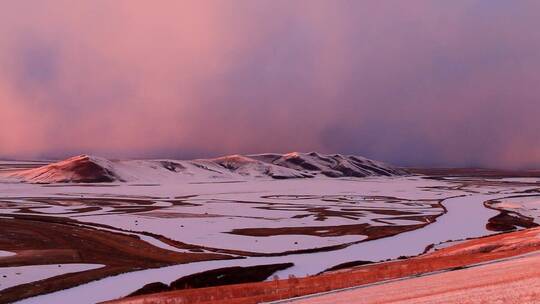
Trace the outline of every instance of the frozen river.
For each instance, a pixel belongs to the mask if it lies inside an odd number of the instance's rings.
[[[426,246],[450,240],[455,240],[492,234],[485,227],[489,219],[498,213],[484,207],[483,201],[505,196],[507,194],[467,194],[463,196],[448,198],[442,202],[448,211],[435,222],[421,229],[403,233],[396,236],[356,244],[343,249],[331,251],[305,254],[299,254],[277,257],[260,257],[237,260],[200,262],[134,272],[110,277],[69,289],[21,301],[17,303],[56,303],[73,301],[79,303],[93,303],[122,297],[140,288],[146,284],[154,282],[160,282],[169,283],[183,276],[211,269],[233,266],[246,266],[289,262],[293,262],[295,266],[277,273],[279,277],[283,278],[289,275],[304,276],[318,273],[333,266],[347,262],[360,260],[369,261],[378,261],[405,256],[416,255],[423,252]]]

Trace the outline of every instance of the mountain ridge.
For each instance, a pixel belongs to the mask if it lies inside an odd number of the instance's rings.
[[[207,159],[181,160],[167,160],[163,159],[149,160],[112,160],[90,155],[79,155],[64,160],[39,167],[10,173],[9,177],[28,183],[90,183],[148,181],[161,181],[169,179],[225,178],[230,177],[288,179],[324,177],[330,178],[347,177],[388,176],[397,176],[409,174],[406,170],[360,156],[336,154],[326,155],[315,152],[304,153],[298,152],[284,154],[270,153],[247,155],[230,155]]]

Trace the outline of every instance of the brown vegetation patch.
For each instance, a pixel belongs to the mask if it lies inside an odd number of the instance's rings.
[[[348,269],[355,267],[372,264],[375,262],[369,261],[351,261],[353,262],[348,262],[344,263],[331,267],[320,273],[321,274],[327,272],[331,272],[339,270]]]
[[[492,231],[499,231],[503,232],[506,231],[515,230],[519,227],[526,228],[531,228],[539,226],[532,218],[522,216],[505,211],[501,211],[499,214],[489,219],[486,228]]]
[[[261,265],[244,267],[230,267],[211,270],[186,276],[179,279],[173,282],[168,286],[162,283],[150,283],[128,296],[133,296],[153,293],[163,291],[168,291],[208,287],[247,283],[260,282],[265,280],[274,273],[280,270],[286,269],[295,265],[291,263],[282,263],[280,264]],[[162,289],[157,292],[156,289]]]
[[[309,226],[291,227],[269,228],[246,228],[234,229],[227,233],[246,236],[255,236],[262,237],[284,235],[306,235],[324,237],[333,237],[349,235],[364,235],[371,239],[398,234],[399,233],[412,230],[423,227],[423,224],[400,226],[396,225],[392,226],[374,226],[364,223],[360,224],[333,226]]]

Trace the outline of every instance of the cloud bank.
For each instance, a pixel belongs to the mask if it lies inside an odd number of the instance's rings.
[[[540,5],[538,1],[461,0],[451,1],[349,1],[287,0],[127,1],[18,0],[5,2],[0,14],[0,157],[61,157],[78,153],[93,153],[111,157],[187,157],[237,153],[308,151],[355,153],[404,165],[531,167],[540,165],[540,34],[538,30]]]

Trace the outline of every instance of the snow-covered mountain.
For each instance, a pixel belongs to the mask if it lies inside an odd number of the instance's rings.
[[[333,178],[338,177],[393,176],[408,174],[405,170],[379,162],[356,156],[334,155],[324,155],[316,153],[301,153],[295,152],[287,154],[261,154],[244,156],[240,155],[233,155],[210,159],[182,160],[129,160],[125,161],[111,160],[93,156],[81,155],[33,169],[23,170],[10,173],[9,177],[32,183],[69,183],[132,182],[161,182],[169,180],[203,180],[225,178],[270,178],[279,179],[329,177]]]
[[[9,176],[33,183],[55,183],[78,182],[85,182],[92,183],[107,182],[122,181],[121,177],[116,174],[113,163],[108,160],[94,156],[80,155],[61,161],[54,163],[31,169],[18,171],[10,174]]]
[[[408,173],[405,170],[380,162],[357,156],[349,156],[337,154],[329,155],[323,155],[315,152],[305,153],[294,152],[282,155],[280,154],[266,154],[250,155],[251,158],[272,164],[312,174],[321,174],[330,177],[339,177],[350,176],[355,177],[378,176],[385,176],[404,175]]]

